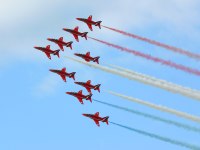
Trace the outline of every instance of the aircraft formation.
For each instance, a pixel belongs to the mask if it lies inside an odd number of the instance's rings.
[[[111,67],[113,68],[105,67],[99,64],[99,56],[95,56],[91,55],[89,51],[83,53],[74,53],[75,57],[77,57],[84,60],[80,60],[73,58],[68,58],[74,61],[102,70],[106,72],[121,76],[129,79],[134,80],[150,85],[161,88],[165,90],[180,94],[194,99],[200,100],[200,96],[199,91],[172,83],[147,75],[135,72],[131,70],[116,66]],[[94,84],[90,79],[85,82],[80,82],[75,81],[75,76],[76,72],[68,72],[64,66],[62,69],[49,69],[49,71],[58,75],[59,75],[64,82],[67,82],[67,78],[71,78],[74,80],[74,84],[79,85],[87,90],[87,94],[83,94],[83,89],[76,92],[72,91],[67,91],[66,94],[75,97],[79,103],[84,104],[85,101],[93,101],[115,108],[130,112],[150,119],[155,120],[169,124],[177,127],[196,132],[200,133],[200,129],[189,125],[168,119],[163,118],[146,113],[141,112],[127,108],[115,105],[105,102],[93,99],[92,100],[93,92],[100,92],[100,88],[101,84]],[[88,32],[80,32],[78,25],[73,29],[63,28],[63,30],[73,35],[76,41],[79,42],[79,37],[85,38],[86,40],[89,38],[95,41],[114,48],[118,50],[126,52],[130,54],[150,60],[154,62],[163,64],[186,72],[200,76],[200,70],[195,69],[160,58],[121,46],[116,44],[110,43],[106,41],[90,37],[87,37]],[[83,18],[75,18],[78,20],[87,24],[88,28],[93,32],[93,26],[102,27],[116,32],[129,37],[161,47],[174,52],[182,54],[195,59],[200,59],[200,55],[178,48],[165,44],[124,31],[102,25],[101,24],[102,21],[93,21],[91,15],[87,19]],[[82,115],[93,120],[98,127],[100,126],[100,122],[110,124],[116,125],[146,136],[158,139],[162,141],[192,149],[200,149],[198,146],[169,138],[152,133],[122,125],[114,122],[108,121],[109,116],[101,117],[98,111],[93,114],[89,114],[83,113]],[[135,102],[140,104],[160,111],[165,112],[187,119],[191,121],[200,122],[200,118],[196,116],[190,114],[166,107],[148,102],[118,93],[110,91],[108,93],[130,101]],[[55,54],[59,59],[60,55],[59,52],[65,50],[64,47],[72,49],[73,41],[65,41],[62,36],[57,39],[55,38],[47,38],[47,40],[57,45],[60,49],[52,50],[48,44],[46,47],[36,46],[34,48],[46,54],[49,59]],[[89,64],[84,62],[94,62]]]
[[[60,56],[59,51],[64,51],[64,47],[69,47],[72,51],[72,45],[73,41],[69,41],[69,42],[64,41],[63,37],[61,37],[57,39],[55,38],[47,38],[47,40],[56,44],[61,49],[53,50],[51,49],[49,44],[46,47],[34,46],[34,48],[41,51],[45,53],[47,57],[51,60],[51,55],[55,55],[59,58]],[[66,94],[73,96],[78,99],[78,101],[82,104],[84,104],[83,100],[89,100],[92,104],[92,90],[97,90],[100,94],[100,88],[101,84],[99,84],[95,85],[91,84],[91,80],[86,81],[88,82],[74,82],[74,83],[83,87],[88,91],[88,94],[84,95],[81,89],[77,92],[66,92]],[[75,81],[75,76],[76,72],[70,72],[72,73],[67,72],[65,67],[60,70],[58,69],[49,69],[49,71],[54,73],[60,76],[64,82],[68,82],[67,81],[66,77],[71,78]],[[73,29],[63,28],[63,30],[73,35],[76,41],[79,42],[79,37],[85,38],[87,41],[87,36],[88,32],[81,32],[79,31],[79,27],[78,26]],[[95,122],[97,126],[100,126],[99,122],[105,122],[107,125],[109,116],[104,117],[100,117],[98,112],[94,113],[96,114],[82,114],[82,115],[91,119]],[[76,19],[85,23],[86,23],[90,30],[93,31],[92,25],[97,26],[101,29],[101,22],[103,21],[96,21],[96,22],[92,20],[92,15],[90,15],[87,19],[83,18],[76,18]],[[74,53],[74,55],[83,59],[87,62],[91,61],[95,63],[99,64],[99,56],[93,57],[90,54],[90,52],[86,52],[86,54]]]

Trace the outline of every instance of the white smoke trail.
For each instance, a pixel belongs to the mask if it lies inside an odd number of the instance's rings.
[[[166,107],[159,105],[158,105],[148,102],[135,98],[120,94],[112,91],[109,91],[107,92],[111,94],[122,98],[128,100],[144,105],[150,107],[154,109],[159,110],[163,112],[166,112],[177,116],[180,117],[191,120],[192,121],[194,121],[200,123],[200,117],[196,116],[183,112],[177,111],[177,110]]]
[[[163,80],[159,79],[143,74],[139,73],[137,74],[140,74],[141,77],[151,80],[154,82],[158,82],[158,83],[166,85],[167,83],[169,87],[170,86],[173,86],[178,88],[182,90],[183,89],[185,89],[187,91],[196,92],[192,94],[200,94],[198,90],[192,89],[188,87],[184,87],[170,82]],[[135,72],[129,69],[124,68],[119,66],[109,64],[107,65],[118,70],[126,72],[131,74],[135,74]]]
[[[171,92],[180,94],[196,100],[200,101],[200,91],[195,90],[180,86],[172,83],[164,82],[160,83],[161,80],[148,76],[144,75],[140,73],[134,72],[132,70],[131,74],[125,71],[121,71],[116,69],[111,68],[97,64],[85,62],[86,61],[79,60],[75,58],[65,56],[67,58],[74,61],[81,63],[94,68],[117,75],[124,77],[131,80],[135,80],[143,83],[146,84],[161,88],[163,89]]]

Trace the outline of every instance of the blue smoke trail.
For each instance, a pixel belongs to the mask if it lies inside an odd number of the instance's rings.
[[[101,101],[94,99],[92,100],[102,104],[112,107],[123,110],[129,112],[133,113],[137,115],[152,119],[153,120],[159,121],[162,122],[176,126],[181,128],[186,129],[191,131],[200,133],[200,129],[195,127],[192,127],[192,126],[181,123],[174,121],[166,119],[159,117],[149,114],[145,113],[135,110],[123,107],[116,105]]]
[[[165,137],[155,134],[140,130],[133,128],[127,126],[112,122],[108,122],[110,123],[117,126],[130,130],[143,135],[153,138],[166,142],[176,145],[180,146],[194,150],[200,150],[200,147],[192,144],[190,144],[180,141],[175,140]]]

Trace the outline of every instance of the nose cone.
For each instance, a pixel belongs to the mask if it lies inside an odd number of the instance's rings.
[[[35,46],[33,47],[36,49],[39,47]]]
[[[74,55],[78,56],[78,53],[74,53]]]
[[[87,117],[87,114],[81,114],[86,117]]]
[[[51,38],[47,38],[48,42],[49,41],[53,40]]]
[[[81,18],[76,18],[77,20],[81,20]]]
[[[71,92],[66,92],[66,94],[71,94]]]
[[[81,82],[73,82],[76,84],[81,85]]]
[[[63,28],[64,31],[67,31],[67,28]]]
[[[54,70],[53,69],[49,69],[49,71],[54,72]]]

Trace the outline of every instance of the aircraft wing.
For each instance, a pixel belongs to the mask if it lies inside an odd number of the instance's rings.
[[[93,31],[92,26],[92,24],[88,23],[87,24],[87,25],[91,31]]]
[[[85,61],[89,62],[91,60],[87,58],[90,57],[90,52],[87,52],[85,56]]]
[[[60,75],[64,82],[66,82],[66,76],[64,75]]]
[[[46,56],[50,59],[51,59],[50,53],[46,53],[45,51]]]
[[[77,42],[79,42],[78,35],[74,34],[73,35]]]
[[[91,89],[86,87],[85,87],[88,92],[91,93]]]
[[[85,57],[85,61],[88,62],[90,61],[90,59],[86,58]]]
[[[64,51],[63,45],[62,44],[58,44],[59,48],[63,51]]]
[[[90,57],[90,52],[88,52],[87,51],[86,56]]]
[[[94,119],[93,119],[97,126],[100,126],[99,121]]]
[[[97,113],[93,114],[97,117],[99,117],[99,112],[95,112]]]
[[[91,80],[88,80],[86,83],[90,85],[91,84]]]
[[[89,21],[92,21],[92,16],[91,14],[88,18]]]
[[[74,29],[74,31],[78,32],[79,28],[77,25]]]
[[[46,48],[48,50],[50,50],[50,45],[47,45]]]
[[[81,104],[83,104],[83,100],[81,98],[77,98]]]

